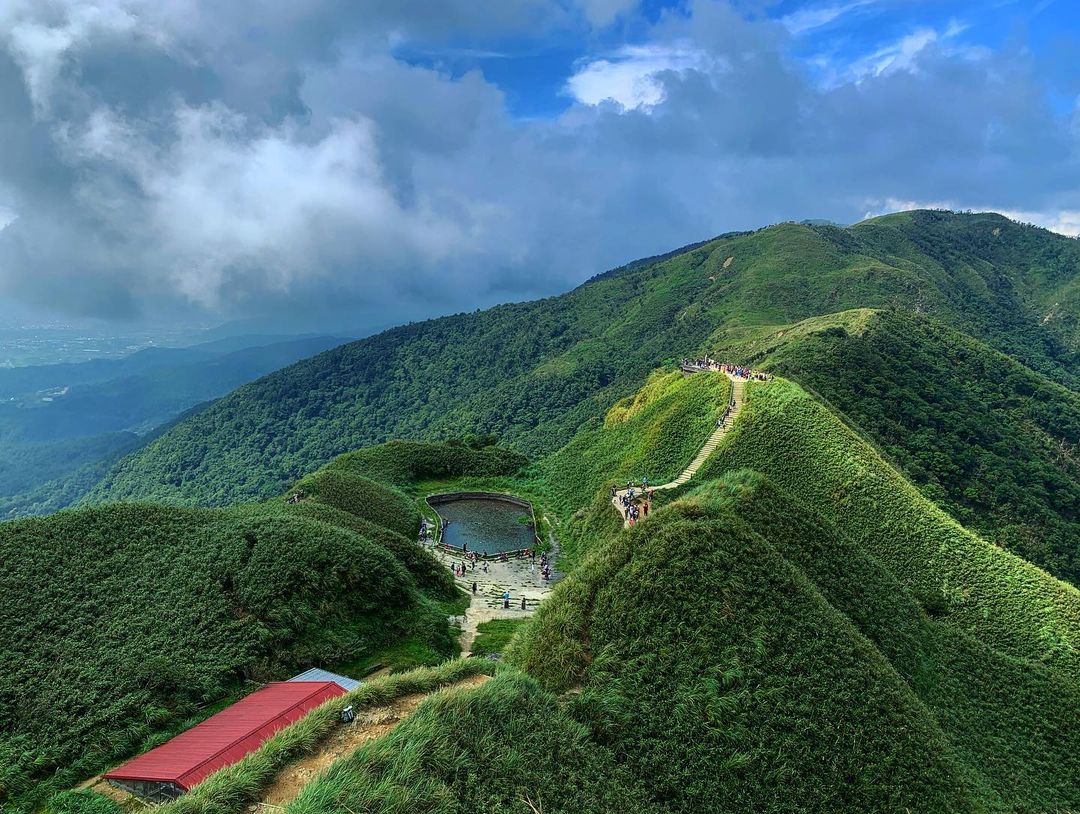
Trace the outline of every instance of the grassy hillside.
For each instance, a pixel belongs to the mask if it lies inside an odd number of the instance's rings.
[[[149,497],[176,503],[221,504],[271,494],[340,453],[391,438],[447,438],[469,433],[494,433],[529,455],[553,452],[617,401],[638,390],[657,365],[709,347],[706,341],[719,328],[785,324],[844,309],[893,307],[926,312],[988,342],[1062,382],[1077,382],[1072,327],[1046,317],[1045,303],[1066,287],[1080,266],[1080,244],[997,216],[922,212],[871,221],[848,229],[786,223],[753,233],[725,236],[658,260],[637,263],[603,275],[563,296],[404,326],[317,356],[246,386],[118,464],[92,493],[91,500]]]
[[[588,502],[600,484],[615,484],[647,477],[655,484],[666,482],[678,474],[705,441],[730,399],[730,381],[720,376],[686,377],[679,372],[656,372],[638,393],[616,403],[606,414],[601,428],[582,430],[568,445],[539,463],[540,477],[557,506],[565,510],[572,510]]]
[[[361,749],[307,786],[288,810],[291,814],[369,810],[542,810],[546,812],[653,811],[1056,811],[1080,807],[1080,681],[1080,592],[962,529],[901,477],[865,440],[793,383],[752,385],[741,419],[707,467],[640,525],[623,531],[602,491],[606,478],[583,475],[601,493],[566,520],[587,547],[581,561],[509,647],[513,667],[474,693],[435,698],[386,739]],[[583,433],[538,470],[559,473],[572,462],[636,457],[634,443],[616,443],[625,416],[663,403],[666,381],[658,375],[640,396],[610,410],[605,427]],[[682,381],[682,388],[713,378],[702,376]]]
[[[927,495],[966,526],[1074,584],[1080,584],[1080,463],[1074,446],[1080,441],[1080,396],[979,342],[925,317],[892,311],[837,315],[771,331],[766,335],[734,346],[766,368],[796,380],[826,399],[872,438]]]
[[[295,505],[278,498],[266,503],[211,510],[136,504],[107,505],[0,524],[0,659],[7,667],[0,681],[0,796],[19,810],[131,753],[157,744],[171,733],[214,711],[216,704],[244,692],[245,682],[270,680],[313,665],[355,664],[368,654],[409,641],[440,659],[456,652],[445,618],[458,593],[448,572],[413,542],[421,519],[414,502],[389,485],[347,472],[348,461],[303,480],[306,499]],[[364,455],[402,473],[422,459],[429,468],[506,475],[522,466],[520,456],[495,450],[413,444],[365,451]]]
[[[726,442],[698,474],[702,480],[744,467],[761,473],[818,513],[833,520],[838,528],[887,568],[943,620],[1004,653],[1072,670],[1080,666],[1080,591],[969,532],[922,495],[822,405],[793,384],[780,380],[766,385],[750,384],[745,410]]]
[[[352,661],[395,641],[421,642],[432,661],[452,652],[445,619],[454,589],[445,569],[414,544],[422,493],[462,485],[521,493],[558,534],[564,578],[527,624],[488,630],[506,659],[495,678],[475,690],[440,691],[390,734],[338,760],[286,809],[293,814],[411,811],[600,812],[606,811],[1037,812],[1080,810],[1080,590],[1034,564],[1076,580],[1080,478],[1073,447],[1080,435],[1076,324],[1056,309],[1076,288],[1080,243],[992,216],[916,211],[847,227],[789,224],[722,238],[610,272],[561,297],[407,326],[325,353],[239,389],[118,464],[92,497],[154,497],[165,504],[92,508],[0,527],[0,552],[16,563],[0,593],[0,649],[18,667],[0,688],[0,761],[19,766],[7,784],[43,777],[57,765],[83,770],[168,729],[247,675],[267,676],[302,662]],[[783,376],[748,386],[738,422],[689,484],[659,495],[650,516],[627,531],[609,503],[608,486],[628,478],[666,481],[695,455],[730,395],[725,376],[679,374],[670,363],[698,351],[767,367]],[[258,784],[242,771],[214,780],[221,803],[190,811],[238,812],[270,775],[262,758]],[[169,504],[222,505],[286,490],[306,497],[224,509],[168,508]],[[62,737],[59,711],[71,708],[77,725]],[[334,455],[395,435],[403,439]],[[149,659],[172,646],[167,666]],[[110,735],[94,741],[82,722]]]

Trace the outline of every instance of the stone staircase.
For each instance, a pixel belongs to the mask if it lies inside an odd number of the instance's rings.
[[[689,481],[718,446],[733,424],[742,407],[745,388],[745,381],[741,379],[734,379],[732,391],[734,406],[722,423],[717,426],[693,460],[679,474],[674,480],[669,483],[655,487],[655,489],[662,490],[675,488]]]

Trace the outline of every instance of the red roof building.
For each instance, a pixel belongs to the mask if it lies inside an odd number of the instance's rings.
[[[344,694],[345,690],[337,683],[330,681],[294,681],[271,683],[165,743],[105,774],[105,778],[115,785],[156,802],[175,799],[217,770],[234,763],[255,750],[272,735],[327,700]]]

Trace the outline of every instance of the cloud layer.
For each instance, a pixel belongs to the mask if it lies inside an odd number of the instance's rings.
[[[223,4],[198,0],[5,0],[0,12],[0,298],[55,314],[107,317],[213,314],[220,317],[334,307],[383,323],[561,290],[604,268],[723,231],[792,218],[852,220],[887,206],[921,202],[1006,210],[1068,230],[1076,227],[1080,205],[1080,117],[1052,103],[1033,56],[1022,45],[993,50],[964,41],[964,25],[920,26],[842,63],[794,58],[798,36],[873,5],[870,1],[808,7],[780,19],[748,18],[724,1],[701,0],[646,21],[631,0],[505,0],[482,13],[473,2],[242,2]],[[524,37],[611,42],[586,51],[562,81],[566,110],[544,119],[514,119],[502,88],[477,69],[453,72],[438,63],[412,64],[397,56],[403,45],[437,49],[518,41]]]

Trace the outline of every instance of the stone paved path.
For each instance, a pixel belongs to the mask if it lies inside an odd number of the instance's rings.
[[[547,556],[553,565],[552,580],[545,581],[540,572],[540,559],[511,559],[506,562],[489,561],[486,574],[478,561],[474,570],[471,565],[463,577],[456,577],[457,584],[471,596],[471,603],[462,620],[461,644],[464,655],[469,655],[478,624],[495,619],[516,619],[530,617],[562,575],[554,567],[557,563],[557,545],[553,535],[549,533],[550,549]],[[443,550],[436,550],[436,554],[448,569],[452,563],[462,564],[463,558]],[[510,592],[510,608],[503,608],[503,591]],[[472,583],[477,583],[477,593],[472,595]],[[525,602],[524,611],[520,602],[524,596]]]

